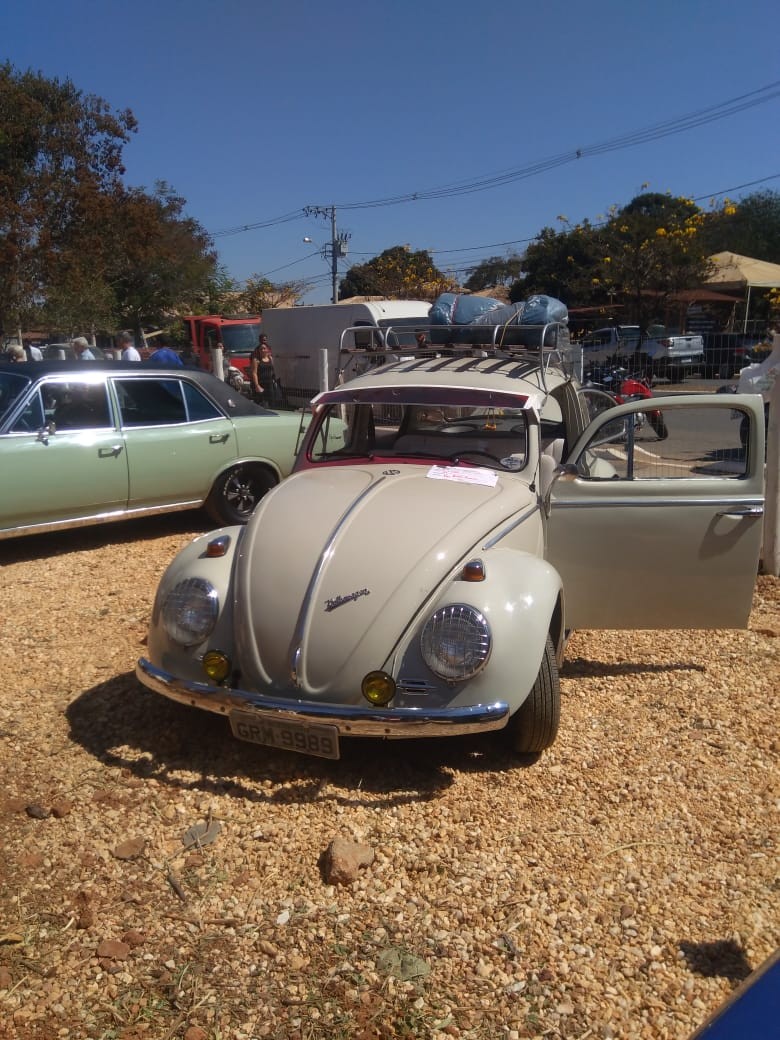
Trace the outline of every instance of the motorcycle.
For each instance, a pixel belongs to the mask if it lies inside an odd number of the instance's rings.
[[[619,404],[640,400],[651,400],[653,396],[649,378],[643,375],[629,373],[627,369],[618,366],[602,368],[594,366],[590,369],[584,385],[594,387],[608,393]],[[639,425],[646,419],[659,440],[668,438],[668,431],[661,412],[657,410],[651,410],[640,414]]]

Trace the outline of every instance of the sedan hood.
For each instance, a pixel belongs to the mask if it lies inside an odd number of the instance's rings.
[[[373,467],[329,467],[295,474],[264,498],[249,523],[242,542],[236,577],[236,631],[244,681],[305,696],[359,701],[361,679],[369,670],[387,667],[388,657],[413,616],[467,554],[478,550],[495,528],[537,501],[535,492],[515,476],[508,480],[485,470],[486,483],[466,483],[453,479],[433,479],[426,467],[403,465],[383,471]],[[473,468],[459,473],[479,476]]]

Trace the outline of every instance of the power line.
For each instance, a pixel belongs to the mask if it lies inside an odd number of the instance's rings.
[[[470,181],[451,182],[442,186],[378,199],[334,204],[342,210],[367,209],[397,205],[409,202],[455,197],[479,192],[529,178],[584,158],[607,154],[684,132],[726,118],[780,97],[780,81],[775,81],[760,88],[674,119],[664,121],[591,145],[570,149],[553,156],[532,162],[525,166],[485,175]],[[306,209],[322,207],[301,207],[303,208],[271,219],[249,223],[214,232],[212,237],[223,237],[276,226],[303,218]]]

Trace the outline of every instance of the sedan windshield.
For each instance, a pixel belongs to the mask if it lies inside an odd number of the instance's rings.
[[[501,407],[487,406],[476,398],[472,403],[444,404],[432,393],[430,401],[420,400],[416,394],[414,403],[370,401],[326,404],[317,417],[308,449],[308,459],[315,463],[332,463],[365,459],[385,461],[390,459],[452,465],[464,464],[515,471],[525,467],[527,455],[527,426],[525,410],[521,407]]]

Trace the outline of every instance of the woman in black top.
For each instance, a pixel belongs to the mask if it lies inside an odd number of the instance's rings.
[[[266,335],[261,335],[257,347],[252,355],[250,365],[250,379],[255,398],[260,403],[270,407],[277,406],[279,397],[274,368],[272,353]]]

